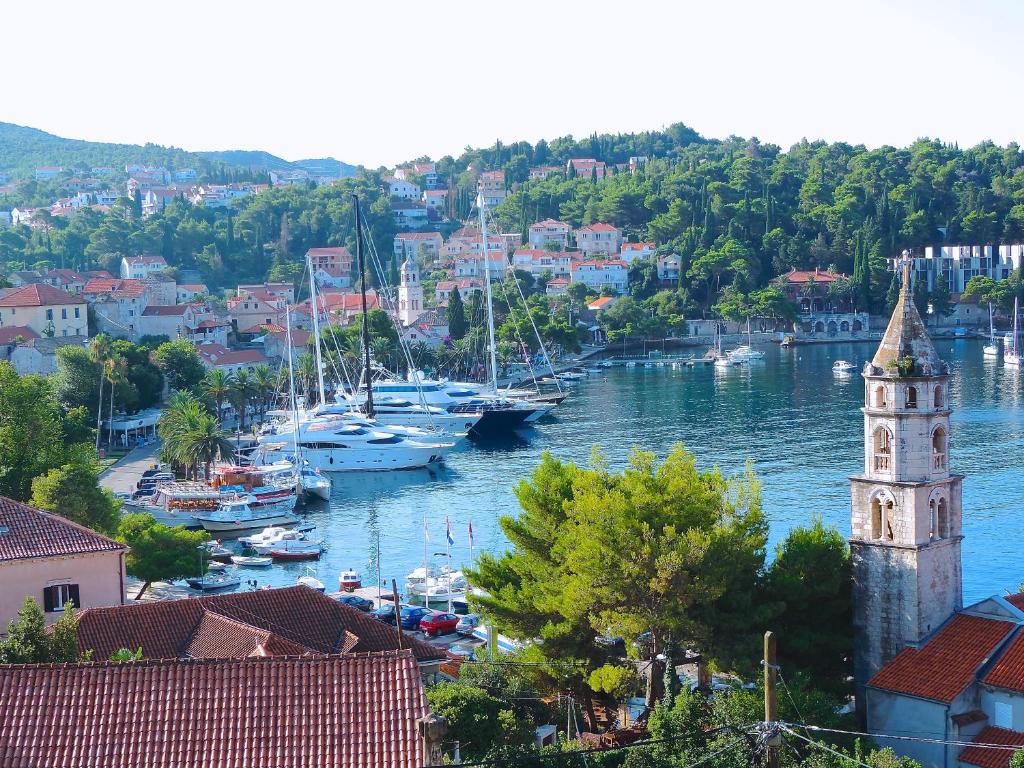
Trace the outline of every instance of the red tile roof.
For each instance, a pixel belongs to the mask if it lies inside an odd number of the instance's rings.
[[[61,305],[82,304],[86,303],[85,299],[80,296],[76,296],[44,283],[33,283],[5,293],[0,299],[0,307],[31,307]]]
[[[654,250],[656,246],[654,242],[640,242],[636,243],[623,243],[621,247],[621,251],[635,251]]]
[[[961,751],[958,761],[985,768],[1008,768],[1011,759],[1016,749],[1024,747],[1024,733],[997,727],[990,726],[983,729],[974,740],[975,744],[1006,745],[1005,749],[977,746],[970,746]]]
[[[110,551],[127,550],[126,546],[67,519],[29,506],[0,495],[0,562],[41,557],[54,557]]]
[[[395,239],[400,240],[434,240],[442,238],[439,232],[403,232],[395,235]]]
[[[1005,599],[1015,607],[1019,609],[1024,610],[1024,593],[1017,593],[1019,594],[1009,595]]]
[[[105,662],[75,665],[0,665],[0,764],[11,767],[88,765],[92,768],[179,768],[184,765],[211,768],[267,767],[282,768],[420,768],[425,760],[416,722],[429,712],[419,672],[409,652],[400,652],[307,658],[252,658],[241,660],[164,660],[123,663]]]
[[[588,309],[595,310],[606,308],[615,301],[615,297],[600,297],[588,304]]]
[[[998,645],[1016,627],[1013,623],[962,614],[958,614],[920,649],[905,648],[867,683],[873,687],[950,704],[973,680],[980,666],[987,660]]]
[[[281,637],[268,630],[263,630],[214,612],[205,610],[182,655],[192,658],[243,658],[254,655],[269,656],[303,655],[309,653],[310,649]]]
[[[18,337],[23,337],[26,342],[40,337],[34,330],[27,326],[7,326],[5,327],[0,327],[0,345],[7,345],[15,343]]]
[[[570,224],[549,218],[531,225],[529,229],[532,230],[536,229],[563,228],[567,230],[570,229]]]
[[[127,296],[139,296],[146,292],[146,283],[140,280],[93,277],[87,282],[83,289],[83,294],[122,293]]]
[[[609,224],[600,222],[589,225],[586,225],[579,228],[578,232],[618,232],[619,230],[615,227]]]
[[[788,283],[806,283],[812,281],[816,283],[826,283],[835,281],[841,279],[846,279],[846,275],[820,271],[816,269],[812,271],[803,271],[793,270],[783,276]]]
[[[78,619],[79,648],[93,651],[93,658],[107,658],[119,648],[142,648],[146,658],[175,658],[185,654],[205,615],[211,612],[246,626],[250,630],[269,632],[310,652],[326,654],[350,650],[357,652],[386,651],[398,649],[398,635],[395,629],[308,587],[296,586],[285,588],[82,610]],[[442,659],[445,653],[429,644],[406,636],[403,646],[411,649],[419,662]],[[218,646],[208,639],[202,647],[209,653],[240,642],[232,631],[232,639],[221,640]],[[349,647],[348,638],[356,638],[356,645]]]
[[[993,686],[1020,692],[1024,692],[1024,634],[1018,633],[1002,652],[995,664],[991,666],[982,682]]]

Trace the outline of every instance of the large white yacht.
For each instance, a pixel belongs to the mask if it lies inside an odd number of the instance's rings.
[[[456,446],[454,441],[444,440],[425,432],[421,435],[404,435],[353,422],[349,417],[332,415],[312,418],[299,423],[297,429],[288,423],[278,430],[259,436],[258,441],[265,458],[271,460],[283,459],[295,452],[295,432],[302,456],[313,466],[327,472],[358,471],[380,471],[419,468],[443,462],[448,453]]]

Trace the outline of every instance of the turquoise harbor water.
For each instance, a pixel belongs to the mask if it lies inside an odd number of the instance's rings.
[[[446,469],[433,472],[336,475],[332,503],[309,508],[308,518],[317,524],[330,549],[319,562],[308,564],[331,589],[336,589],[338,574],[345,566],[358,568],[366,584],[374,583],[378,531],[380,536],[382,575],[402,585],[404,575],[423,561],[423,516],[428,520],[430,554],[445,551],[445,517],[450,518],[456,543],[452,549],[456,565],[470,560],[467,526],[472,520],[477,550],[501,551],[506,544],[496,520],[518,510],[511,487],[532,471],[545,449],[564,460],[587,462],[593,445],[599,444],[613,467],[621,467],[634,444],[662,454],[680,440],[706,465],[718,464],[726,473],[739,472],[750,458],[763,481],[764,508],[771,525],[771,547],[791,529],[819,515],[849,535],[849,477],[862,467],[862,381],[858,374],[840,380],[830,372],[833,361],[842,357],[859,365],[874,351],[874,345],[836,343],[783,350],[771,345],[763,362],[722,371],[707,366],[679,371],[670,369],[614,368],[572,386],[573,395],[555,411],[557,417],[505,443],[469,444],[452,456]],[[952,368],[952,469],[964,474],[964,600],[968,602],[1015,586],[1024,580],[1019,556],[1024,530],[1024,489],[1018,477],[1024,462],[1024,413],[1021,376],[982,356],[981,341],[938,342],[939,352]],[[266,584],[289,585],[307,569],[302,563],[242,574]]]

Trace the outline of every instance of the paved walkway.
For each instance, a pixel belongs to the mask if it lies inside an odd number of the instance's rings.
[[[135,491],[137,482],[145,470],[158,461],[157,455],[160,448],[159,442],[154,441],[140,448],[135,448],[117,463],[105,470],[100,476],[100,485],[116,493],[131,493]]]

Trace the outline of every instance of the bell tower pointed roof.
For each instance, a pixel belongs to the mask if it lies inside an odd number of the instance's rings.
[[[872,360],[872,365],[889,373],[897,366],[903,376],[917,376],[940,375],[945,372],[945,365],[939,356],[927,332],[923,321],[915,305],[910,285],[911,263],[908,251],[904,251],[902,261],[902,285],[898,300],[883,338]],[[901,362],[908,359],[913,361],[913,370],[907,370]]]

